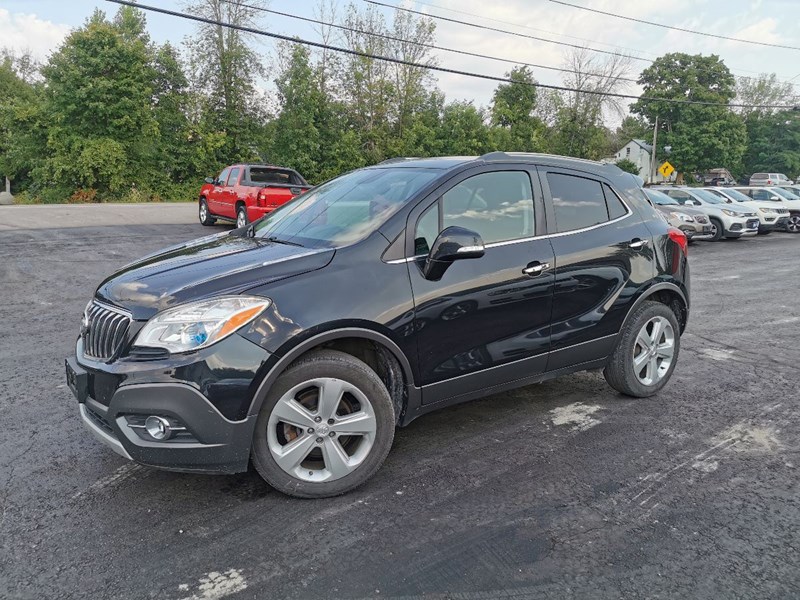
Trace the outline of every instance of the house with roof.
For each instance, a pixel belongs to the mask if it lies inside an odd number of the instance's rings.
[[[623,159],[627,159],[636,164],[639,169],[639,175],[646,182],[650,181],[650,163],[651,159],[652,145],[640,139],[632,139],[609,159],[612,163]],[[676,173],[669,178],[664,178],[660,173],[656,172],[654,182],[659,183],[674,180]],[[656,164],[656,168],[660,165]]]

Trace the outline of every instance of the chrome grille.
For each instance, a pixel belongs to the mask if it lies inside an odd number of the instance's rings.
[[[130,316],[122,311],[94,301],[86,308],[82,330],[82,335],[84,354],[88,357],[101,360],[109,360],[117,353],[127,337],[131,321]]]

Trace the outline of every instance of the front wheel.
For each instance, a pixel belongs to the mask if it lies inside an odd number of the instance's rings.
[[[712,228],[710,241],[719,241],[723,237],[724,231],[722,224],[719,220],[711,218],[710,221]]]
[[[789,216],[786,227],[786,230],[791,233],[800,233],[800,214],[793,214]]]
[[[211,216],[206,199],[202,197],[199,202],[199,220],[202,225],[206,226],[210,226],[215,224],[216,220]]]
[[[679,326],[675,314],[667,305],[659,302],[646,301],[631,317],[620,335],[617,347],[612,354],[604,371],[605,380],[615,389],[625,395],[636,397],[648,397],[658,392],[669,381],[677,362],[680,346]]]
[[[288,495],[307,498],[322,498],[343,494],[366,482],[378,469],[388,453],[393,441],[395,422],[393,403],[383,382],[367,364],[349,354],[332,350],[313,352],[298,360],[281,375],[270,390],[258,415],[253,441],[252,456],[254,466],[263,479],[276,489]]]

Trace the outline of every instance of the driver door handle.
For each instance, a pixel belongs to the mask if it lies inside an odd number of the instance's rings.
[[[550,268],[550,263],[543,263],[535,262],[530,264],[522,270],[522,273],[531,276],[536,276],[540,274],[544,271]]]
[[[648,245],[649,241],[645,239],[634,238],[629,244],[629,247],[633,249],[640,249]]]

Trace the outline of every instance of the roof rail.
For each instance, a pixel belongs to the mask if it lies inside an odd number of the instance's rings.
[[[496,160],[506,160],[510,158],[506,152],[500,151],[495,151],[484,154],[478,158],[487,161]]]
[[[415,160],[419,157],[393,157],[395,158],[390,158],[382,161],[377,164],[389,164],[407,161]]]

